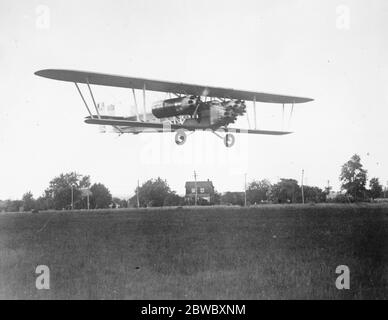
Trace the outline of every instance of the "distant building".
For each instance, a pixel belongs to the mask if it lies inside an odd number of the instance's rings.
[[[196,190],[196,186],[197,188],[197,204],[201,204],[201,201],[206,200],[209,204],[213,201],[215,190],[212,181],[209,180],[205,181],[190,181],[186,182],[185,187],[186,191],[185,198],[185,202],[189,204],[195,204]]]

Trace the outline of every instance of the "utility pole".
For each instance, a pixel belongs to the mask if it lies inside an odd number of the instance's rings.
[[[388,182],[387,180],[387,185],[385,189],[384,196],[384,198],[387,198],[387,195],[386,194],[388,190]]]
[[[330,180],[328,180],[327,183],[327,193],[329,196],[331,188],[330,185]]]
[[[304,198],[304,194],[303,183],[304,173],[304,169],[302,169],[302,173],[301,186],[302,197],[302,201],[303,205],[305,203]]]
[[[140,205],[139,204],[139,180],[138,178],[137,183],[136,195],[137,197],[137,207],[138,209]]]
[[[74,209],[74,199],[73,188],[73,184],[71,184],[71,207],[73,211]]]
[[[246,187],[247,173],[245,173],[245,181],[244,188],[245,192],[244,199],[244,205],[246,208],[247,204],[247,200],[246,191]]]
[[[195,207],[197,204],[197,196],[198,198],[197,189],[197,178],[196,180],[197,176],[196,171],[194,171],[195,187]]]

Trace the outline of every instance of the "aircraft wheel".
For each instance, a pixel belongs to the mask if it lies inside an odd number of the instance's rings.
[[[187,136],[185,132],[183,131],[185,130],[178,130],[175,136],[175,141],[177,145],[182,145],[186,142]]]
[[[228,133],[228,134],[225,135],[224,139],[224,143],[226,147],[231,147],[233,146],[235,142],[235,138],[234,135]]]

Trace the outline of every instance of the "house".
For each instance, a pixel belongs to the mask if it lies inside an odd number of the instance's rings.
[[[189,204],[195,204],[195,198],[197,193],[197,195],[197,204],[204,203],[204,200],[209,203],[212,203],[214,196],[214,194],[215,190],[212,181],[208,180],[206,181],[190,181],[186,182],[185,187],[186,191],[185,196],[185,202]],[[197,186],[197,192],[196,194],[196,188]]]

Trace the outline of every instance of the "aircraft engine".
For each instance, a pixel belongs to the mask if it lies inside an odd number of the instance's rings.
[[[183,97],[174,98],[161,101],[154,104],[152,112],[155,117],[160,118],[166,118],[181,115],[189,115],[193,114],[197,105],[200,101],[198,97],[194,96],[185,96]]]
[[[238,100],[229,100],[221,102],[216,101],[212,101],[210,105],[211,124],[223,126],[232,123],[234,123],[238,116],[243,115],[246,111],[246,106],[244,101]]]

